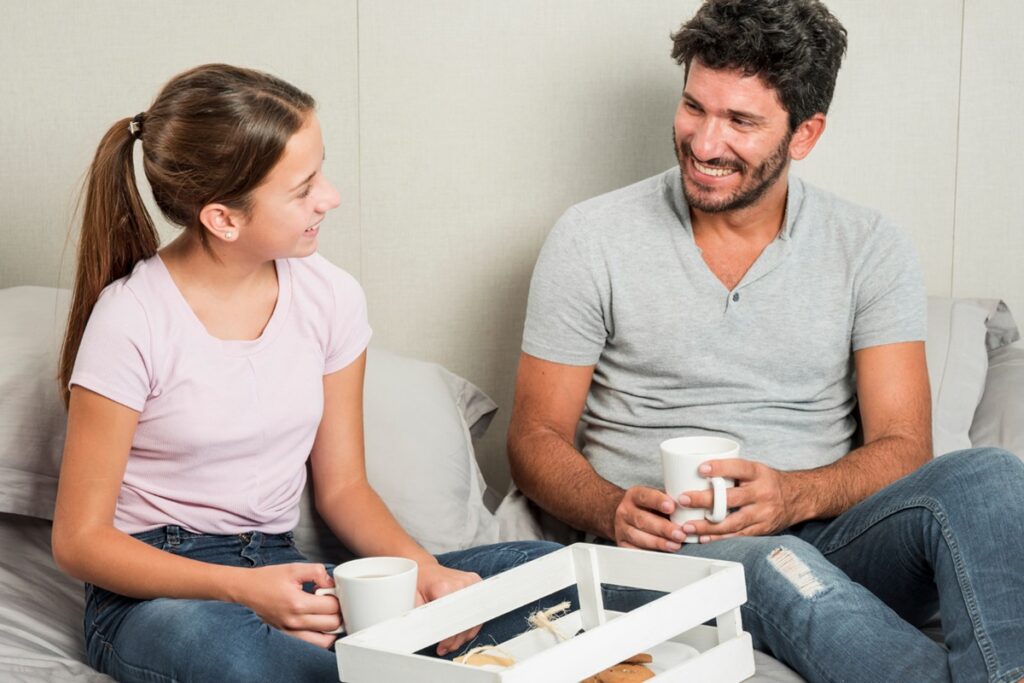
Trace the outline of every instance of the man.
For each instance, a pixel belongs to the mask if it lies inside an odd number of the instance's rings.
[[[758,648],[771,652],[810,680],[1019,681],[1024,670],[1024,463],[998,450],[975,450],[932,459],[929,390],[925,359],[925,293],[921,270],[909,239],[884,218],[788,176],[789,159],[803,159],[821,137],[846,41],[846,31],[818,0],[708,0],[674,37],[673,57],[685,67],[685,85],[673,126],[679,168],[570,208],[549,235],[533,275],[508,446],[513,476],[520,489],[547,512],[576,528],[623,546],[743,562],[749,593],[742,617]],[[744,458],[708,461],[704,474],[734,478],[725,521],[674,525],[667,516],[677,506],[710,508],[709,492],[688,492],[675,501],[662,492],[658,443],[685,434],[719,434],[741,441]],[[916,628],[940,611],[947,647],[930,640]],[[683,544],[685,534],[697,534],[700,544]],[[578,423],[582,448],[573,447]]]

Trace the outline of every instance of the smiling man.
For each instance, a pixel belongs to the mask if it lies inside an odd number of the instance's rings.
[[[533,274],[508,447],[513,476],[520,489],[547,512],[574,527],[619,545],[744,563],[749,591],[742,618],[756,645],[780,658],[810,680],[1018,681],[1024,667],[1024,464],[1011,454],[987,448],[932,458],[929,391],[924,349],[926,296],[920,265],[908,236],[875,211],[854,205],[788,175],[790,160],[807,157],[822,134],[846,43],[846,31],[819,0],[708,0],[674,37],[673,57],[685,68],[684,88],[672,128],[678,168],[570,208],[550,233]],[[710,508],[709,492],[688,492],[675,501],[663,493],[658,444],[667,438],[691,434],[725,435],[742,443],[744,457],[706,462],[704,474],[735,479],[724,521],[673,524],[667,516],[677,507]],[[917,628],[940,612],[946,644],[934,643]]]

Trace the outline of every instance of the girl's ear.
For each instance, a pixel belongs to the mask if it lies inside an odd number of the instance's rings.
[[[204,229],[208,231],[211,236],[226,242],[233,242],[238,238],[241,222],[241,217],[237,210],[231,209],[223,204],[214,203],[203,206],[198,217]]]

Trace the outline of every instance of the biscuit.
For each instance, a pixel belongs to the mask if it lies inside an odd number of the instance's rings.
[[[636,683],[647,680],[655,676],[654,672],[639,663],[620,663],[606,669],[586,679],[581,683]],[[646,657],[648,662],[652,661],[649,655],[640,655],[640,657]]]

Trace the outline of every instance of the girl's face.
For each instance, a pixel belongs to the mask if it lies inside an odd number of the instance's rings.
[[[325,156],[320,126],[316,114],[310,113],[302,127],[290,138],[280,159],[263,182],[252,194],[252,209],[240,226],[237,245],[261,259],[304,257],[315,253],[320,225],[327,212],[340,205],[340,195],[322,174],[322,167]]]

